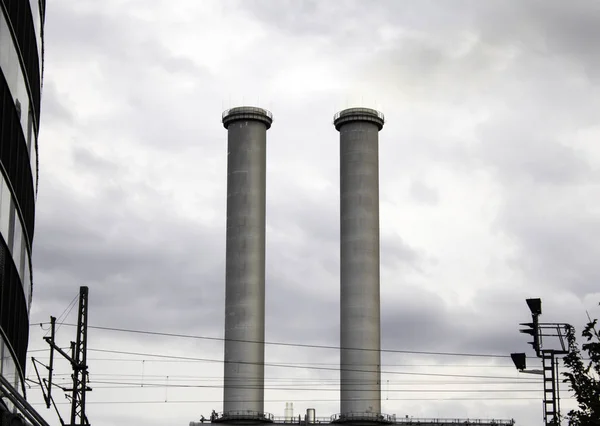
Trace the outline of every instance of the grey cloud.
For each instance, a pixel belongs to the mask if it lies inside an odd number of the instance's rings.
[[[83,146],[75,146],[73,150],[73,159],[75,163],[85,169],[89,169],[95,172],[102,170],[103,173],[114,173],[120,171],[120,165],[117,163],[101,156],[95,153],[87,147]]]
[[[425,33],[404,36],[401,40],[385,43],[360,70],[360,77],[356,84],[361,86],[361,81],[366,81],[382,93],[396,93],[399,101],[411,103],[432,102],[440,106],[454,107],[481,102],[482,97],[490,97],[509,84],[504,69],[511,64],[513,60],[511,50],[494,48],[466,35],[459,37],[455,35],[449,40],[441,39]],[[470,77],[459,85],[452,83],[463,79],[464,74]],[[455,52],[459,48],[465,52],[459,53]]]
[[[333,7],[329,4],[311,0],[299,3],[285,0],[275,4],[259,0],[239,1],[239,6],[256,19],[281,31],[309,37],[331,33],[339,30],[350,21],[355,24],[358,20],[356,13],[358,7],[357,2],[342,0]],[[337,18],[337,26],[331,26],[332,18]]]
[[[65,62],[73,66],[84,66],[89,70],[88,80],[81,80],[86,90],[103,92],[115,106],[111,114],[99,114],[86,120],[85,133],[104,133],[107,138],[114,139],[113,132],[118,129],[121,138],[132,137],[165,149],[190,145],[195,145],[199,142],[188,135],[199,135],[203,138],[215,138],[199,130],[199,126],[204,120],[217,123],[213,128],[218,129],[218,120],[207,119],[213,115],[205,112],[215,110],[214,102],[206,99],[218,99],[218,86],[210,83],[215,77],[206,68],[196,64],[194,58],[181,54],[174,54],[157,35],[132,17],[105,13],[98,16],[97,11],[67,7],[59,3],[51,13],[56,14],[57,20],[50,17],[46,32],[60,48],[49,50],[46,59],[48,69],[46,79],[52,89],[46,93],[43,101],[51,106],[62,102],[59,94],[70,93],[68,87],[59,86],[54,77],[56,70],[55,63]],[[171,84],[174,79],[185,79],[188,83],[183,86]],[[75,56],[70,53],[74,50],[81,52]],[[131,33],[132,26],[139,29]],[[111,79],[104,79],[105,75],[111,75]]]
[[[313,238],[314,243],[338,241],[339,233],[339,197],[333,188],[325,192],[308,192],[304,190],[300,178],[296,182],[292,181],[286,183],[281,187],[269,194],[269,223],[276,230],[284,231],[286,226],[300,228],[304,238]]]
[[[505,231],[515,238],[519,245],[519,251],[515,261],[531,278],[553,288],[569,290],[582,298],[589,292],[593,292],[600,277],[595,266],[595,260],[599,254],[597,245],[593,236],[600,225],[596,217],[590,212],[578,209],[582,202],[586,204],[587,196],[578,197],[572,187],[567,187],[562,191],[547,191],[530,185],[522,188],[520,192],[509,195],[498,223]],[[541,196],[540,192],[551,193]]]
[[[99,210],[92,204],[69,197],[67,188],[53,187],[47,179],[38,205],[45,208],[38,216],[39,230],[36,240],[34,263],[36,300],[56,305],[75,294],[79,285],[89,285],[93,308],[103,312],[102,316],[106,325],[135,324],[143,328],[172,327],[184,318],[190,329],[199,317],[209,318],[215,313],[214,306],[221,300],[224,276],[220,252],[224,253],[224,244],[219,242],[212,244],[214,250],[201,249],[205,241],[213,240],[221,233],[217,230],[208,229],[172,216],[159,213],[150,219],[142,217],[142,213],[133,209],[126,201],[132,194],[153,191],[139,186],[132,192],[122,193],[120,200],[113,191],[96,193],[96,199],[103,205],[112,206],[116,209]],[[160,312],[159,317],[136,317],[140,314],[126,308],[135,300],[145,312]],[[151,192],[149,197],[159,199],[161,195]],[[51,200],[55,203],[51,209],[47,203]],[[221,251],[214,249],[221,246]]]
[[[59,122],[63,122],[69,124],[73,122],[74,118],[73,111],[70,110],[68,106],[70,103],[70,94],[65,91],[59,91],[55,84],[51,81],[45,81],[43,91],[43,99],[44,97],[42,117],[40,119],[41,124],[46,121]],[[43,129],[42,125],[39,129]]]
[[[463,169],[467,173],[492,171],[492,176],[498,180],[500,192],[491,195],[502,197],[496,228],[502,230],[519,247],[513,264],[535,283],[546,282],[556,288],[570,289],[583,297],[597,279],[591,267],[596,250],[592,241],[587,238],[596,221],[585,212],[587,184],[598,180],[585,150],[575,146],[575,132],[594,123],[590,112],[596,110],[597,88],[581,81],[582,74],[577,64],[584,64],[588,75],[595,65],[585,56],[591,41],[587,17],[582,19],[580,28],[570,24],[586,13],[583,1],[572,8],[566,4],[534,2],[520,6],[509,3],[490,2],[472,10],[470,20],[474,36],[470,49],[463,55],[456,55],[438,34],[421,31],[390,45],[377,56],[365,75],[379,81],[408,104],[415,98],[434,103],[437,111],[463,109],[466,114],[474,108],[488,114],[487,122],[479,127],[475,136],[478,140],[460,155],[452,155],[447,146],[459,147],[459,140],[445,139],[445,146],[441,142],[423,143],[426,138],[420,133],[417,140],[407,137],[417,145],[400,158],[415,160],[423,146],[423,155],[430,160],[441,160],[446,168]],[[568,18],[562,23],[556,20],[564,6]],[[431,112],[433,122],[443,124],[437,113]],[[468,75],[468,81],[455,84],[462,75]],[[572,42],[579,45],[570,50],[565,46]],[[492,25],[484,27],[481,23],[492,21]],[[505,31],[508,20],[512,30]],[[439,34],[449,29],[442,26]],[[453,115],[440,116],[450,120]]]
[[[526,321],[528,313],[521,293],[511,297],[501,296],[476,297],[476,309],[449,305],[441,297],[430,291],[403,286],[394,288],[393,295],[382,289],[382,345],[383,349],[486,354],[507,356],[510,352],[526,347],[523,335],[518,333],[518,323]],[[286,283],[284,279],[271,277],[267,294],[267,334],[271,341],[281,341],[287,336],[286,342],[293,338],[293,342],[335,346],[339,338],[339,285],[336,281],[329,297],[317,296],[310,292],[310,284],[304,284],[300,277],[295,281]],[[428,356],[429,360],[436,362],[467,362],[469,358],[459,357]],[[413,358],[417,355],[403,355],[383,353],[387,363],[400,356]],[[338,355],[334,351],[330,356],[335,360]],[[296,351],[311,351],[299,347]],[[511,360],[496,360],[505,364]],[[482,358],[487,363],[495,360]]]
[[[330,289],[327,296],[310,291],[315,284],[314,282],[309,282],[302,276],[287,279],[279,274],[273,274],[268,281],[266,299],[267,325],[266,335],[271,337],[270,341],[293,341],[297,343],[329,345],[335,346],[339,339],[339,299],[336,295],[339,284]]]
[[[73,7],[64,3],[58,2],[54,8],[48,9],[48,19],[45,29],[58,48],[52,49],[47,52],[51,61],[57,57],[68,56],[70,51],[75,50],[79,52],[79,56],[66,59],[74,62],[87,61],[100,56],[104,62],[116,62],[122,65],[127,64],[140,73],[144,65],[155,63],[160,63],[166,66],[174,66],[167,60],[177,58],[157,38],[144,23],[143,19],[138,16],[129,9],[120,8],[121,14],[112,13],[111,7],[97,8],[85,6],[81,7]],[[121,71],[131,71],[122,67]],[[137,31],[129,31],[134,27]]]
[[[496,358],[455,356],[403,354],[384,351],[382,355],[382,368],[385,372],[383,379],[393,381],[391,393],[386,391],[387,387],[382,385],[382,397],[400,398],[408,396],[394,391],[398,387],[397,383],[408,382],[425,384],[423,376],[409,374],[422,372],[496,376],[519,379],[508,356],[511,351],[527,350],[524,337],[518,333],[518,321],[526,321],[526,308],[514,298],[495,299],[491,297],[480,300],[478,309],[462,313],[459,321],[457,313],[461,308],[449,306],[439,297],[426,291],[416,290],[407,294],[405,298],[382,298],[382,347],[386,350],[399,350],[466,353],[500,355],[507,358]],[[309,293],[300,289],[285,294],[293,296],[287,303],[280,303],[286,299],[273,297],[272,301],[278,305],[272,308],[271,324],[277,321],[279,326],[287,331],[287,341],[323,345],[337,345],[339,335],[337,300],[327,303],[321,298],[311,298]],[[338,373],[327,369],[335,369],[339,359],[339,351],[314,348],[284,348],[268,345],[267,349],[268,359],[283,359],[290,362],[318,361],[325,369],[306,370],[304,374],[315,377],[336,379]],[[468,369],[421,369],[419,364],[429,364],[461,366],[488,365],[480,370]],[[267,377],[278,377],[292,370],[271,367],[267,369]],[[419,411],[423,412],[422,416],[436,416],[432,411],[439,409],[430,404],[410,414],[417,416]],[[275,341],[278,335],[270,330],[267,322],[268,340]],[[467,378],[457,379],[440,377],[436,379],[453,382],[472,380]],[[449,410],[447,417],[459,416],[456,411]],[[487,317],[480,312],[491,312]],[[505,315],[495,315],[500,310]],[[404,372],[409,375],[389,373]],[[505,418],[506,414],[497,417]]]
[[[399,235],[382,235],[380,239],[380,259],[382,267],[386,267],[393,268],[397,266],[408,269],[413,269],[417,271],[420,271],[423,264],[426,260],[426,254],[412,247]]]
[[[508,123],[499,120],[481,128],[481,144],[483,160],[494,167],[500,173],[502,178],[515,182],[526,180],[540,185],[549,184],[572,184],[586,179],[590,174],[590,168],[585,158],[571,146],[552,139],[552,137],[532,128],[533,123],[519,121]]]
[[[413,180],[410,185],[409,189],[411,196],[415,198],[419,202],[428,205],[436,205],[439,200],[439,195],[436,189],[427,185],[421,181],[417,181]]]
[[[306,267],[310,265],[308,273],[311,278],[318,281],[333,278],[339,281],[339,234],[340,230],[339,217],[339,189],[330,187],[325,191],[307,193],[303,191],[301,179],[297,182],[278,182],[283,185],[268,197],[274,201],[268,207],[268,222],[267,240],[268,248],[282,244],[293,245],[293,259],[288,256],[288,251],[271,251],[267,254],[269,261],[282,268],[291,267]],[[381,233],[380,243],[382,267],[393,268],[399,266],[418,270],[423,260],[423,254],[414,248],[400,236]]]
[[[576,7],[558,2],[530,2],[526,5],[514,2],[490,2],[473,4],[469,2],[469,13],[454,6],[446,9],[437,7],[435,15],[443,16],[448,25],[432,25],[423,18],[419,24],[411,21],[416,28],[391,41],[382,41],[380,50],[364,63],[357,84],[367,81],[382,92],[397,93],[397,97],[408,102],[436,102],[437,108],[446,104],[450,107],[469,105],[484,112],[491,107],[502,106],[507,94],[514,95],[506,102],[523,110],[533,107],[539,116],[550,111],[560,113],[558,125],[566,120],[565,114],[572,115],[589,114],[589,109],[581,107],[580,98],[590,97],[589,88],[568,79],[567,75],[582,77],[581,68],[576,65],[580,60],[590,62],[585,58],[572,57],[573,52],[580,50],[593,51],[587,23],[583,23],[581,29],[569,23],[580,20],[592,22],[594,18],[582,16],[588,12],[579,2]],[[567,32],[578,40],[572,50],[558,45],[568,39],[561,31]],[[386,16],[389,21],[395,21],[403,6],[391,7]],[[555,20],[563,12],[570,17],[561,24]],[[417,9],[429,18],[431,10]],[[537,101],[553,96],[553,103]],[[462,28],[447,27],[461,22]]]
[[[598,64],[594,54],[594,41],[598,39],[598,29],[596,23],[600,13],[600,9],[593,1],[583,0],[566,3],[559,0],[537,0],[524,3],[516,0],[508,1],[495,0],[484,2],[465,0],[451,5],[441,4],[435,1],[419,2],[418,6],[389,1],[378,2],[378,9],[381,16],[388,22],[419,32],[426,32],[441,35],[455,34],[460,31],[469,32],[479,37],[483,43],[503,47],[515,47],[526,50],[530,54],[545,54],[578,62],[585,67],[590,78],[596,74]]]
[[[487,300],[483,303],[479,303],[476,309],[450,305],[432,291],[403,289],[398,287],[394,297],[382,298],[382,339],[384,348],[399,349],[407,348],[423,351],[507,355],[512,347],[520,347],[523,338],[515,330],[516,321],[505,313],[509,312],[519,313],[520,305],[511,300],[501,303],[497,300]],[[465,361],[467,358],[451,357],[452,361]],[[501,316],[494,313],[504,310],[505,315]],[[440,358],[447,362],[447,357]],[[487,316],[484,312],[490,312]]]
[[[497,41],[502,37],[532,52],[536,53],[541,52],[577,62],[584,68],[588,76],[595,81],[598,71],[598,61],[594,53],[595,49],[594,42],[600,36],[596,23],[600,16],[600,10],[596,3],[584,0],[567,3],[559,1],[537,1],[525,3],[503,2],[500,7],[489,8],[483,15],[483,20],[487,25],[481,26],[484,37]]]
[[[527,110],[510,118],[499,117],[495,122],[481,126],[479,132],[481,139],[477,152],[483,167],[489,168],[500,185],[502,204],[495,222],[496,228],[506,233],[518,245],[518,252],[513,263],[535,282],[543,282],[555,288],[567,288],[582,297],[593,288],[593,284],[598,278],[593,267],[593,257],[597,251],[594,243],[589,237],[598,224],[589,208],[589,191],[599,179],[592,159],[586,156],[586,151],[578,149],[574,138],[579,129],[587,127],[588,119],[585,113],[575,118],[571,111],[565,111],[565,120],[560,119],[562,109],[559,107],[547,115],[557,116],[541,118],[537,113]],[[581,105],[588,102],[587,98],[582,98]]]

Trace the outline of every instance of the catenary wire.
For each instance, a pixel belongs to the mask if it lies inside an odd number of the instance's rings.
[[[64,322],[74,307],[79,296],[79,292],[74,297],[69,304],[57,319],[58,326],[55,331],[56,333],[64,323]],[[51,329],[51,328],[46,331],[45,336],[46,336],[50,333]],[[39,326],[42,326],[41,322]]]
[[[90,377],[106,377],[139,378],[163,378],[168,377],[172,379],[178,379],[182,381],[197,381],[218,382],[227,381],[221,376],[206,376],[167,374],[141,374],[99,373],[90,373]],[[507,377],[506,380],[485,381],[473,380],[458,382],[454,380],[429,380],[425,382],[421,380],[417,381],[397,380],[383,380],[380,384],[396,384],[400,385],[411,384],[430,384],[434,383],[441,384],[503,384],[512,383],[516,384],[533,383],[541,383],[540,380],[529,379],[521,380],[515,380],[511,377]],[[292,376],[284,377],[265,377],[264,381],[271,382],[284,382],[288,381],[314,383],[332,382],[338,384],[339,378],[326,377],[322,378],[308,377],[296,377]],[[70,378],[72,373],[56,373],[52,376],[59,378]],[[361,380],[355,380],[356,383],[366,383],[373,384],[378,382],[374,380],[369,381]],[[254,381],[263,383],[263,380],[258,379],[247,378],[243,380],[250,382]]]
[[[155,354],[139,352],[120,351],[114,350],[88,348],[88,351],[106,353],[134,355],[135,356],[147,356],[161,358],[202,361],[220,363],[224,363],[224,359],[199,358],[159,354]],[[492,379],[502,379],[506,378],[513,379],[518,379],[514,377],[502,376],[474,375],[448,374],[442,373],[427,373],[409,372],[387,371],[381,371],[382,374],[417,376],[448,377],[473,378]],[[260,363],[262,365],[273,367],[314,370],[333,371],[371,372],[371,370],[359,369],[349,369],[334,367],[303,366],[279,364],[275,363]],[[233,362],[229,362],[242,365],[255,365],[259,363],[243,361]]]
[[[492,368],[506,368],[515,369],[514,365],[478,364],[401,364],[381,363],[380,366],[385,367],[400,367],[431,368],[483,368],[487,369]],[[203,360],[167,360],[116,358],[86,358],[89,361],[132,362],[143,362],[141,361],[160,363],[194,363],[207,362]],[[303,362],[293,363],[287,362],[285,363],[280,363],[281,365],[332,366],[339,366],[341,363],[319,363]],[[48,351],[49,349],[28,350],[28,352],[35,352]],[[36,357],[37,360],[48,359],[50,357]],[[367,366],[372,366],[375,364],[360,364]]]
[[[141,383],[137,384],[126,382],[98,381],[90,381],[89,383],[94,389],[101,390],[130,389],[164,389],[168,388],[191,389],[222,389],[222,386],[190,385],[184,385],[168,383]],[[513,394],[518,393],[531,392],[538,393],[541,389],[476,389],[472,390],[458,389],[394,389],[385,391],[387,394],[392,393],[402,393],[406,392],[415,393],[459,393],[463,394],[476,393],[480,394],[485,393],[504,393],[509,392]],[[293,391],[300,392],[304,391],[317,392],[339,392],[339,388],[322,389],[324,388],[295,388],[265,387],[264,389],[268,391]],[[512,400],[515,399],[525,399],[521,397],[501,398],[479,398],[465,397],[461,400],[500,399]],[[456,398],[438,398],[434,399],[426,398],[415,398],[410,400],[437,400],[458,399]],[[244,386],[236,386],[237,389],[253,389],[256,387]],[[391,398],[387,397],[386,400],[405,400],[402,398]],[[114,386],[97,386],[97,384],[110,384]],[[36,381],[29,380],[33,383],[40,385]],[[294,401],[301,401],[295,398]],[[325,401],[320,398],[319,401]],[[265,402],[269,402],[268,398]]]
[[[159,357],[168,358],[179,361],[204,362],[223,362],[222,360],[216,359],[195,358],[174,356],[158,354],[151,354],[135,352],[101,350],[97,349],[99,351],[129,355]],[[226,339],[201,336],[183,335],[179,334],[151,332],[138,330],[118,329],[91,326],[90,328],[95,328],[114,331],[118,331],[142,334],[199,339],[216,340],[222,341]],[[425,376],[478,378],[516,379],[512,377],[484,376],[449,374],[423,373],[414,373],[391,371],[392,372],[381,372],[387,374],[396,374]],[[383,352],[421,354],[442,355],[467,356],[488,357],[497,357],[508,358],[508,356],[481,354],[458,353],[438,352],[411,351],[403,350],[382,350]],[[340,371],[338,367],[333,368],[313,367],[302,366],[298,364],[289,365],[289,363],[271,364],[266,364],[276,367],[299,368],[305,368],[317,370],[325,370]],[[264,344],[272,344],[286,346],[294,346],[333,349],[340,349],[336,346],[297,344],[278,342],[268,342]],[[325,363],[314,363],[314,365],[328,365]],[[415,367],[419,365],[405,365],[409,367]],[[483,368],[489,368],[489,365],[482,365]],[[73,326],[73,324],[64,323],[64,325]],[[369,371],[367,370],[353,370],[351,371]],[[130,360],[139,362],[141,360]],[[431,367],[434,365],[423,365]],[[466,365],[459,365],[460,368]],[[149,383],[144,386],[151,386]],[[466,392],[464,389],[459,392]]]
[[[414,382],[395,382],[388,385],[383,390],[391,390],[400,387],[426,387],[435,385],[439,386],[441,385],[446,386],[450,385],[461,386],[475,386],[479,387],[503,385],[537,385],[541,385],[541,383],[532,381],[524,382],[506,381],[508,382],[452,382],[448,381],[444,382],[439,381],[431,382]],[[321,382],[317,381],[305,382],[297,382],[293,380],[278,382],[272,382],[266,381],[263,387],[262,382],[260,388],[271,389],[275,389],[276,386],[294,386],[294,389],[303,390],[310,386],[318,386],[321,388],[324,386],[336,386],[338,389],[338,381],[331,381]],[[116,376],[112,377],[103,377],[97,380],[95,376],[90,376],[90,383],[97,383],[104,380],[124,380],[129,384],[135,383],[137,386],[142,387],[151,382],[145,381],[143,377],[129,378]],[[218,387],[223,387],[222,381],[210,381],[186,379],[175,379],[171,376],[165,375],[148,378],[151,380],[169,380],[169,383],[194,383],[198,384],[209,383],[219,383]],[[67,377],[55,377],[56,382],[66,383],[72,381]],[[369,387],[369,384],[360,383],[356,382],[355,385]],[[260,383],[257,381],[248,383]]]
[[[89,380],[90,386],[94,384],[120,385],[127,386],[134,386],[137,388],[143,387],[166,388],[181,388],[204,389],[223,389],[223,385],[210,385],[186,384],[143,382],[136,383],[116,381],[98,380]],[[390,393],[394,392],[437,393],[476,393],[531,392],[540,392],[539,388],[534,389],[474,389],[470,390],[466,389],[390,389],[386,391]],[[317,387],[307,388],[285,387],[280,387],[266,386],[264,390],[273,390],[324,392],[339,392],[339,388],[329,388]],[[263,389],[263,386],[253,385],[228,386],[234,389]],[[360,391],[364,389],[349,389],[356,391]]]
[[[151,381],[143,381],[146,379],[155,381],[163,379],[168,380],[172,383],[189,382],[198,384],[201,383],[219,383],[211,386],[222,387],[228,380],[218,379],[206,379],[202,377],[167,375],[138,375],[104,374],[98,373],[90,375],[90,382],[100,382],[110,380],[117,380],[126,381],[127,384],[136,383],[141,380],[141,385],[151,384]],[[500,385],[524,385],[528,384],[541,385],[541,381],[535,381],[531,380],[525,381],[464,381],[460,382],[447,380],[443,381],[393,381],[385,383],[387,390],[391,384],[392,387],[415,386],[448,385],[472,385],[477,386]],[[302,380],[297,380],[292,378],[281,380],[265,380],[267,387],[282,386],[288,386],[288,383],[295,384],[294,389],[304,386],[334,386],[338,387],[339,380],[335,379],[315,380],[316,379]],[[57,382],[60,381],[66,382],[71,380],[70,374],[65,373],[53,375]],[[244,386],[254,387],[260,385],[262,387],[264,382],[259,380],[244,380]],[[357,380],[349,383],[359,386],[370,386],[376,383],[375,381],[364,382]],[[237,383],[233,379],[231,383]]]
[[[404,367],[427,368],[479,368],[483,369],[496,368],[507,368],[514,369],[514,365],[476,364],[402,364],[382,363],[380,364],[376,364],[382,367]],[[116,358],[87,358],[88,361],[95,361],[126,362],[139,362],[174,363],[194,363],[207,362],[202,359],[197,360],[168,360]],[[279,365],[285,365],[308,366],[340,366],[339,362],[333,363],[289,362],[279,363]],[[48,351],[49,349],[30,350],[29,352],[35,352]],[[49,359],[49,357],[36,357],[37,360]],[[372,366],[375,364],[360,364],[366,366]],[[64,350],[68,348],[61,348]]]
[[[163,379],[169,378],[169,380],[177,382],[194,382],[223,383],[228,382],[221,377],[157,374],[129,374],[107,373],[90,373],[90,380],[95,380],[98,376],[101,380],[120,379],[126,380]],[[449,385],[475,385],[479,386],[496,385],[507,385],[540,384],[540,380],[524,380],[518,381],[512,380],[497,380],[493,381],[471,380],[460,381],[452,380],[429,380],[425,381],[421,380],[417,381],[397,380],[386,380],[381,383],[385,387],[394,386],[412,386]],[[267,378],[263,381],[258,379],[245,379],[245,382],[273,385],[293,384],[297,386],[319,385],[339,385],[339,378],[318,378],[296,377],[277,377],[275,378]],[[71,381],[71,373],[57,373],[52,376],[58,381]],[[361,385],[368,385],[376,383],[376,381],[366,381],[355,380],[354,383]]]
[[[164,357],[180,361],[185,359],[186,360],[216,362],[223,362],[222,360],[214,359],[195,358],[158,354],[143,353],[137,352],[115,351],[90,348],[90,351],[98,351],[128,355],[141,356]],[[425,373],[409,373],[393,371],[389,374],[397,374],[423,376],[452,377],[473,378],[478,379],[487,378],[506,379],[515,380],[515,377],[482,376],[470,375],[447,374]],[[272,366],[280,367],[312,369],[315,370],[324,370],[339,371],[339,368],[308,367],[299,365],[281,364],[275,364]],[[531,380],[522,379],[514,382],[523,384],[528,383],[532,383]],[[305,388],[301,389],[295,387],[290,390],[310,390]],[[466,383],[472,385],[479,385],[481,382]],[[147,383],[143,385],[147,387],[152,387],[153,384]],[[281,388],[273,388],[277,390],[286,390]],[[509,384],[506,382],[501,382],[498,384]],[[466,390],[460,390],[460,392],[469,392]],[[430,385],[432,384],[425,383],[422,385]],[[269,389],[268,385],[265,389]],[[394,392],[393,388],[391,391]],[[381,372],[385,374],[386,372]],[[388,387],[388,392],[390,391]]]
[[[523,384],[536,382],[526,378],[519,378],[500,376],[487,376],[448,374],[424,373],[407,373],[394,371],[390,374],[404,374],[420,376],[449,377],[453,378],[457,377],[478,380],[472,380],[466,384],[477,384],[475,385],[486,383],[479,380],[483,378],[495,378],[503,381],[497,384],[508,384],[507,380],[511,380],[514,383],[519,383]],[[189,359],[189,357],[185,357],[169,355],[141,353],[136,352],[134,353],[122,351],[114,351],[90,348],[90,350],[116,352],[123,354],[131,354],[135,355],[168,357],[180,361],[184,358]],[[312,368],[308,369],[319,370],[328,370],[338,372],[339,368],[320,368],[316,367]],[[296,368],[307,368],[304,367],[286,364],[281,365],[277,364],[275,365],[278,366]],[[210,362],[224,362],[221,360],[213,359],[209,359]],[[299,378],[290,378],[289,380],[293,382],[297,382]],[[198,361],[206,361],[206,359],[202,359],[194,358]],[[430,385],[430,381],[421,384]],[[390,382],[388,379],[386,382],[389,387]],[[315,382],[314,378],[309,380]],[[455,381],[449,383],[457,384]],[[135,360],[139,362],[145,360]],[[162,375],[159,377],[167,377]],[[393,380],[392,385],[395,383]]]
[[[540,381],[528,381],[524,382],[514,381],[499,381],[491,382],[469,381],[462,382],[450,381],[411,381],[401,382],[395,381],[385,385],[388,386],[420,386],[443,385],[459,385],[463,386],[468,385],[482,386],[497,385],[522,385],[526,384],[541,385]],[[95,377],[102,377],[98,380],[113,380],[117,379],[126,380],[142,380],[142,385],[145,386],[144,379],[159,380],[169,378],[169,381],[180,382],[203,383],[220,383],[225,382],[221,379],[217,380],[194,379],[177,377],[169,375],[154,375],[146,377],[140,375],[130,378],[119,374],[109,375],[94,374],[90,376],[90,382],[97,382]],[[314,380],[306,381],[290,379],[278,381],[265,380],[265,388],[274,386],[295,385],[294,389],[301,389],[302,386],[338,386],[339,380]],[[54,376],[56,381],[71,382],[71,377],[65,373],[64,377],[60,377]],[[356,384],[362,386],[370,386],[369,383],[361,383],[357,381]],[[247,382],[251,383],[260,383],[256,380]]]
[[[227,339],[220,337],[203,336],[142,330],[138,330],[112,327],[96,326],[88,326],[89,329],[148,335],[168,337],[186,338],[191,339],[217,341],[226,341],[224,340],[246,343],[257,343],[267,345],[323,349],[338,350],[343,349],[347,350],[366,351],[379,351],[382,353],[395,353],[425,355],[472,357],[487,358],[510,358],[510,355],[488,354],[460,353],[448,352],[420,351],[393,349],[379,349],[381,350],[366,348],[345,348],[338,346],[295,343],[266,341],[265,342],[241,339]],[[64,323],[65,326],[76,327],[76,324]]]
[[[386,401],[498,401],[503,400],[507,401],[522,400],[539,400],[539,397],[485,397],[483,398],[390,398]],[[166,400],[133,401],[125,401],[121,400],[109,401],[95,401],[87,400],[86,404],[136,404],[178,404],[191,403],[195,404],[204,403],[222,403],[222,400]],[[289,402],[288,399],[274,400],[265,399],[264,402],[271,403]],[[340,399],[318,399],[318,402],[340,402]],[[315,399],[296,399],[295,402],[315,402]],[[238,402],[251,403],[260,401],[244,400]],[[70,405],[70,402],[61,402],[56,405]],[[42,402],[36,403],[34,402],[30,405],[46,405]],[[353,399],[354,402],[360,399]]]

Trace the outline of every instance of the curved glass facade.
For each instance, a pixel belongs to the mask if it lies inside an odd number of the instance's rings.
[[[38,137],[43,61],[43,29],[45,10],[45,0],[0,0],[0,373],[23,395],[25,391],[24,383],[29,326],[29,314],[32,290],[31,252],[34,229],[35,203],[37,190],[38,152]]]

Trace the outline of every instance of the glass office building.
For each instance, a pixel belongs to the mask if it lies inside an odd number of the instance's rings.
[[[0,0],[0,373],[22,396],[25,391],[24,382],[29,329],[29,311],[32,293],[31,254],[34,231],[35,204],[37,191],[38,153],[37,141],[39,126],[41,89],[43,65],[43,30],[45,10],[45,0]],[[0,411],[13,408],[8,400],[4,398],[0,404]]]

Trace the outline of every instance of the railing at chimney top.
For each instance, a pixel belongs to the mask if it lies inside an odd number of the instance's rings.
[[[212,422],[225,422],[239,420],[256,420],[269,423],[284,424],[321,424],[340,423],[356,421],[365,421],[370,423],[391,424],[397,424],[407,426],[438,426],[461,425],[467,426],[471,425],[482,426],[515,426],[515,420],[485,419],[435,418],[427,418],[399,417],[384,414],[372,413],[357,413],[335,414],[329,417],[314,417],[309,420],[301,414],[296,416],[275,416],[270,413],[245,410],[227,412],[225,413],[214,413],[215,417],[211,418]]]

